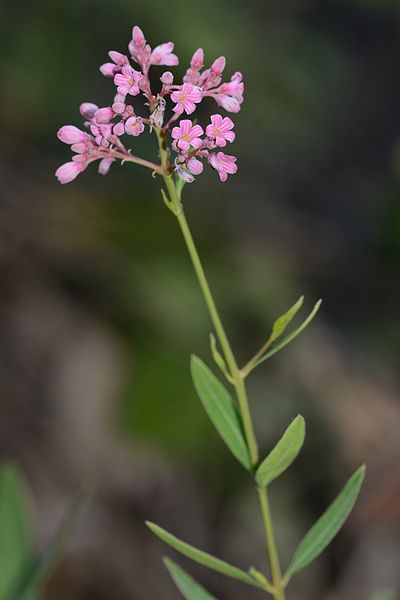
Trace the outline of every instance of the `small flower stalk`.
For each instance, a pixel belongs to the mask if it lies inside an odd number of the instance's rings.
[[[208,163],[223,183],[238,171],[237,158],[228,151],[236,136],[234,120],[225,113],[235,114],[240,111],[244,96],[243,75],[236,70],[228,81],[224,77],[226,63],[225,56],[218,57],[206,68],[203,48],[195,51],[181,81],[170,70],[180,64],[172,42],[163,43],[152,49],[140,27],[134,26],[127,55],[113,50],[108,53],[109,60],[100,66],[100,74],[110,79],[114,89],[108,106],[100,107],[90,101],[80,104],[83,126],[65,125],[58,130],[58,139],[71,147],[73,158],[56,169],[56,176],[61,184],[70,183],[92,163],[96,161],[100,175],[106,175],[114,163],[133,163],[149,169],[163,181],[162,198],[177,220],[215,331],[210,334],[211,357],[225,380],[224,384],[200,358],[192,356],[191,373],[195,389],[212,423],[232,454],[246,471],[257,493],[268,561],[267,569],[239,568],[184,542],[154,523],[146,523],[152,532],[172,548],[195,561],[239,582],[257,588],[277,600],[285,600],[286,589],[294,576],[312,562],[329,544],[344,524],[357,499],[365,473],[365,466],[358,468],[333,502],[302,539],[285,569],[281,567],[269,501],[270,486],[294,463],[305,441],[305,422],[301,414],[294,418],[275,445],[263,458],[260,454],[252,418],[246,383],[252,371],[291,343],[310,323],[318,311],[321,301],[317,302],[306,318],[296,326],[292,325],[303,305],[303,296],[272,324],[271,333],[258,351],[241,368],[236,359],[218,311],[185,215],[182,199],[182,189],[185,184],[194,182]],[[167,559],[165,564],[179,590],[187,600],[215,599],[176,564]],[[135,154],[136,137],[154,133],[158,146],[158,158],[155,163]],[[203,101],[208,108],[215,105],[208,117],[197,117],[196,112]],[[158,84],[154,90],[149,70],[167,67],[158,77]],[[141,102],[135,100],[142,95],[146,110]]]

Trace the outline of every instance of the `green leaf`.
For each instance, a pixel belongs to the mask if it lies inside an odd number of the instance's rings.
[[[191,369],[194,386],[207,413],[217,430],[233,454],[246,469],[251,470],[252,466],[247,446],[244,437],[241,420],[230,394],[205,364],[197,356],[192,356],[191,363]]]
[[[348,481],[343,489],[326,511],[308,532],[300,543],[293,557],[285,577],[290,577],[301,570],[314,560],[329,544],[344,524],[354,505],[358,496],[365,474],[365,466],[363,465],[358,469]]]
[[[287,469],[295,459],[299,453],[303,445],[305,436],[305,422],[302,416],[298,415],[289,426],[279,441],[273,449],[263,461],[257,470],[255,478],[258,486],[267,486]]]
[[[286,328],[299,310],[303,304],[304,300],[304,296],[301,296],[296,302],[288,311],[274,321],[271,337],[270,338],[271,342],[276,340],[278,338],[283,334]]]
[[[146,524],[152,532],[167,544],[177,551],[198,563],[220,573],[255,587],[262,587],[259,583],[247,573],[212,555],[198,549],[179,539],[154,523],[146,521]]]
[[[61,523],[57,529],[53,537],[45,548],[39,560],[32,562],[23,572],[9,593],[4,598],[4,600],[25,600],[25,596],[26,592],[36,586],[49,576],[59,560],[67,542],[72,533],[75,529],[78,522],[92,495],[92,493],[85,490],[81,491],[68,509]]]
[[[259,359],[251,366],[254,368],[281,350],[298,336],[309,324],[315,316],[319,309],[322,302],[320,298],[314,306],[312,311],[301,325],[294,331],[286,336]]]
[[[164,558],[163,561],[178,589],[186,600],[217,600],[214,596],[209,593],[199,584],[180,567],[174,562],[168,558]]]
[[[4,598],[11,588],[19,578],[22,572],[33,559],[33,542],[31,518],[29,507],[27,487],[23,475],[15,465],[9,463],[2,467],[0,474],[0,555],[1,559],[0,572],[0,597]],[[26,600],[32,600],[35,596],[33,589],[27,589],[21,599]]]

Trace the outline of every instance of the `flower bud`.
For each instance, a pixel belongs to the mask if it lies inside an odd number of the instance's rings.
[[[146,40],[142,31],[139,26],[134,26],[132,32],[132,40],[134,44],[137,48],[140,48],[144,46],[146,42]]]
[[[111,59],[116,65],[123,66],[126,64],[128,64],[128,60],[126,56],[121,53],[120,52],[111,50],[108,54]]]
[[[76,127],[71,125],[62,126],[58,131],[57,135],[60,140],[65,143],[68,144],[82,143],[89,139],[89,135]]]
[[[220,76],[223,72],[225,67],[226,61],[225,57],[221,56],[215,60],[211,66],[211,70],[214,75]]]
[[[164,72],[160,78],[161,82],[165,85],[172,85],[174,78],[173,74],[171,72],[167,71],[165,72]]]
[[[114,113],[111,107],[105,107],[99,109],[95,112],[94,117],[97,123],[107,123],[114,117]]]
[[[87,102],[80,104],[80,114],[86,119],[92,119],[94,114],[98,108],[96,104],[88,102]]]
[[[192,57],[190,64],[191,68],[197,71],[198,71],[203,68],[204,64],[204,52],[202,48],[198,48],[195,52]]]
[[[202,162],[196,158],[192,156],[187,162],[187,167],[192,174],[194,175],[198,175],[202,173],[204,168]]]
[[[107,157],[101,160],[98,167],[98,173],[102,175],[106,175],[108,173],[112,163],[113,163],[115,159]]]
[[[103,63],[105,64],[101,65],[99,69],[102,74],[106,77],[114,78],[115,74],[116,74],[120,72],[121,68],[117,65],[113,63]]]

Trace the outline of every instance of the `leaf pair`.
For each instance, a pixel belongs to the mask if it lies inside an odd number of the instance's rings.
[[[267,341],[257,354],[243,367],[242,372],[246,376],[255,368],[281,350],[292,341],[307,327],[319,310],[322,300],[318,300],[311,312],[299,327],[285,337],[281,338],[287,327],[295,316],[302,306],[304,301],[304,296],[301,296],[293,306],[284,314],[276,319],[273,325],[271,333]],[[273,343],[282,338],[275,344]]]
[[[251,471],[252,467],[251,461],[243,430],[242,421],[231,395],[205,364],[198,357],[193,356],[191,362],[191,368],[194,385],[202,403],[210,419],[232,453],[247,470]],[[305,430],[304,418],[299,415],[290,425],[277,445],[261,464],[256,473],[256,484],[265,487],[287,469],[297,456],[304,442]]]

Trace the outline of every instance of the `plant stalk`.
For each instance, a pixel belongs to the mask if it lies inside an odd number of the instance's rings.
[[[177,220],[183,236],[200,286],[214,327],[233,381],[233,385],[235,389],[244,429],[247,444],[253,468],[254,470],[259,462],[258,448],[251,416],[244,377],[238,366],[215,303],[195,244],[188,224],[186,219],[181,201],[173,179],[168,170],[168,153],[164,145],[164,135],[160,129],[155,128],[159,144],[161,164],[164,172],[163,176]],[[272,592],[275,600],[286,600],[282,584],[282,579],[267,493],[265,488],[258,488],[258,493],[265,533],[274,591]]]

